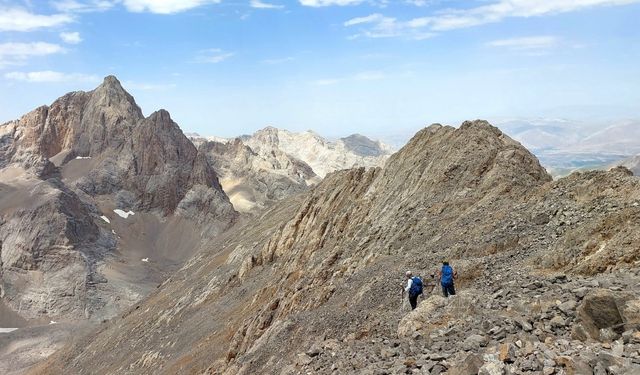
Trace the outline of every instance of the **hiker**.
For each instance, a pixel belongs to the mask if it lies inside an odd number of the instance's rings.
[[[457,272],[454,271],[447,261],[443,261],[442,267],[438,274],[444,297],[454,296],[456,294],[455,290],[454,281],[457,277]]]
[[[420,277],[413,277],[412,272],[407,270],[406,274],[407,284],[403,291],[408,293],[409,300],[412,310],[416,309],[417,305],[417,297],[423,293],[423,283]]]

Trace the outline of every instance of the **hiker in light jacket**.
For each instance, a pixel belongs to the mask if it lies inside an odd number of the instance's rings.
[[[422,294],[423,285],[422,280],[418,277],[413,277],[412,272],[407,270],[406,275],[407,283],[404,291],[408,293],[409,302],[413,311],[417,306],[417,300],[418,296]]]
[[[457,274],[449,264],[447,261],[444,261],[441,269],[438,273],[442,290],[444,297],[454,296],[456,294],[455,289],[454,282],[457,276]]]

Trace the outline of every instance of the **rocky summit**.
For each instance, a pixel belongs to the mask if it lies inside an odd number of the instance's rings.
[[[640,372],[639,262],[640,180],[625,168],[575,174],[553,181],[531,152],[485,121],[469,121],[456,128],[434,124],[420,131],[381,168],[359,168],[331,173],[312,190],[282,200],[247,223],[236,225],[196,254],[143,301],[104,323],[93,334],[79,337],[30,372],[38,374],[165,374],[188,373],[231,374],[412,374],[632,374]],[[410,313],[401,294],[406,269],[423,277],[426,287],[417,309]],[[456,297],[441,298],[433,275],[443,260],[448,260],[458,272]]]
[[[203,240],[214,237],[229,228],[238,217],[205,154],[199,153],[166,111],[160,110],[145,118],[131,95],[126,92],[115,77],[109,76],[94,91],[69,93],[48,106],[42,106],[14,121],[0,125],[0,293],[2,309],[0,327],[38,326],[48,332],[54,329],[40,326],[52,322],[62,323],[86,321],[98,322],[115,315],[144,297],[197,250]],[[5,353],[11,354],[16,344],[7,344],[0,362],[12,364],[9,368],[0,365],[0,372],[16,370],[49,354],[56,345],[65,340],[65,335],[57,331],[46,340],[34,340],[41,333],[35,333],[22,348],[37,345],[33,352],[19,354],[17,363],[5,361]],[[39,342],[56,341],[46,348],[38,348]]]

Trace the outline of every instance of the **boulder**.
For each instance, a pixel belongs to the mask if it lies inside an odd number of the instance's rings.
[[[623,306],[628,296],[621,294],[616,294],[610,290],[602,289],[597,289],[586,295],[578,308],[578,314],[579,322],[582,328],[574,328],[575,338],[583,339],[583,333],[578,331],[584,331],[589,337],[596,340],[600,340],[600,334],[602,329],[610,329],[621,334],[624,330],[623,318],[618,306]]]

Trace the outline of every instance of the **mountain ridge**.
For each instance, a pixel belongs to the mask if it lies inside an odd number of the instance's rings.
[[[458,129],[435,124],[422,130],[381,168],[360,168],[331,173],[310,192],[288,198],[245,227],[235,228],[219,247],[206,249],[166,282],[148,300],[107,325],[99,334],[57,354],[34,373],[52,373],[73,367],[98,369],[102,372],[170,373],[195,372],[234,374],[350,371],[390,365],[380,351],[354,363],[345,359],[372,338],[379,350],[390,350],[400,323],[395,302],[399,292],[394,286],[407,268],[427,272],[444,258],[454,262],[461,276],[458,283],[495,302],[493,284],[506,269],[535,270],[522,276],[522,280],[547,285],[546,272],[593,275],[638,263],[636,225],[624,218],[639,214],[640,183],[624,169],[578,174],[554,182],[531,153],[486,121],[464,122]],[[452,368],[464,363],[465,352],[456,346],[443,355],[429,351],[425,360],[433,367]],[[542,330],[534,340],[559,339],[572,334],[566,323],[558,332]],[[504,316],[502,303],[488,303],[487,316]],[[517,309],[518,319],[533,319],[534,310]],[[487,328],[484,334],[496,345],[505,340]],[[414,336],[423,346],[438,337]],[[501,327],[511,321],[506,317],[491,321]],[[608,227],[606,236],[593,236],[600,228]],[[460,320],[455,323],[468,329],[467,325],[475,320]],[[335,363],[328,351],[339,346]],[[410,370],[414,364],[391,365]],[[417,326],[418,322],[411,320],[401,323]],[[605,191],[598,186],[618,186]],[[579,340],[566,345],[586,345]],[[210,316],[225,317],[222,323]],[[128,349],[107,351],[115,346]],[[534,318],[548,321],[552,316]],[[573,328],[582,326],[576,319]]]

